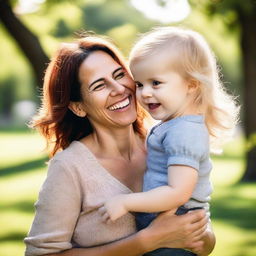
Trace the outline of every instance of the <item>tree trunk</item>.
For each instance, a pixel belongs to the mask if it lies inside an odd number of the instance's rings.
[[[49,61],[49,59],[42,48],[38,39],[15,15],[12,10],[12,9],[8,0],[0,0],[0,19],[7,30],[10,34],[15,40],[29,61],[32,67],[38,86],[42,89],[43,81],[43,77],[46,65]]]
[[[249,149],[246,154],[246,169],[241,181],[256,181],[256,143],[255,139],[256,133],[256,72],[256,7],[253,13],[239,13],[240,17],[241,25],[241,44],[242,54],[243,68],[245,88],[244,91],[244,117],[245,131],[246,137],[249,147]]]

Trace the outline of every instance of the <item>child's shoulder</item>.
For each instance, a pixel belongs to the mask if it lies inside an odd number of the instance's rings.
[[[208,151],[209,145],[209,137],[208,130],[204,122],[202,117],[192,116],[185,116],[185,118],[181,118],[177,119],[175,124],[171,125],[167,128],[165,130],[159,137],[163,145],[167,148],[172,148],[179,151],[183,152],[193,152],[197,154],[201,155]]]
[[[167,133],[172,133],[170,134],[178,135],[185,134],[189,136],[192,135],[196,136],[197,135],[208,134],[208,131],[204,121],[204,117],[201,115],[186,115],[188,116],[183,116],[175,118],[156,126],[154,129],[156,133],[164,135]]]
[[[205,124],[203,116],[194,116],[190,115],[192,116],[184,116],[184,118],[180,118],[179,121],[178,119],[176,125],[173,125],[170,129],[173,133],[174,131],[177,132],[184,133],[196,136],[197,135],[201,135],[207,133],[208,135],[208,130]]]

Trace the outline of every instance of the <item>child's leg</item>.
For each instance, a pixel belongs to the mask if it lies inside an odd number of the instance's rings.
[[[161,248],[147,253],[142,256],[195,256],[197,255],[189,251],[183,249],[177,248]]]
[[[197,255],[192,252],[188,251],[184,249],[176,248],[159,248],[159,249],[149,252],[143,255],[144,256],[195,256]],[[138,220],[136,216],[136,220],[137,226],[138,227],[141,229],[147,227],[152,220],[156,217],[156,213],[154,217],[152,214],[144,213],[140,213],[138,216]],[[182,215],[187,213],[188,211],[202,209],[201,207],[189,208],[191,209],[186,208],[183,206],[182,206],[178,208],[175,214],[178,215]]]
[[[137,230],[141,230],[147,227],[157,216],[157,214],[153,213],[136,213],[135,218],[136,220],[136,224]]]
[[[201,207],[187,208],[183,206],[180,206],[175,213],[177,215],[181,215],[185,214],[190,211],[194,210],[198,210],[203,208]]]

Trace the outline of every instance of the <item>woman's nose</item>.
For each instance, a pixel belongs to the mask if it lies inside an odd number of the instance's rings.
[[[114,96],[119,94],[123,94],[125,90],[125,86],[122,84],[115,80],[111,82],[111,96]]]

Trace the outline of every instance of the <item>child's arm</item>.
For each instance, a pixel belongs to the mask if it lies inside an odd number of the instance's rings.
[[[157,212],[169,210],[180,206],[187,202],[190,198],[196,184],[198,175],[197,171],[193,168],[188,166],[178,165],[173,165],[168,168],[168,185],[159,187],[146,192],[128,194],[124,194],[116,196],[106,202],[105,202],[104,206],[100,208],[103,218],[106,222],[110,219],[113,221],[117,219],[125,214],[130,211],[133,212]]]

